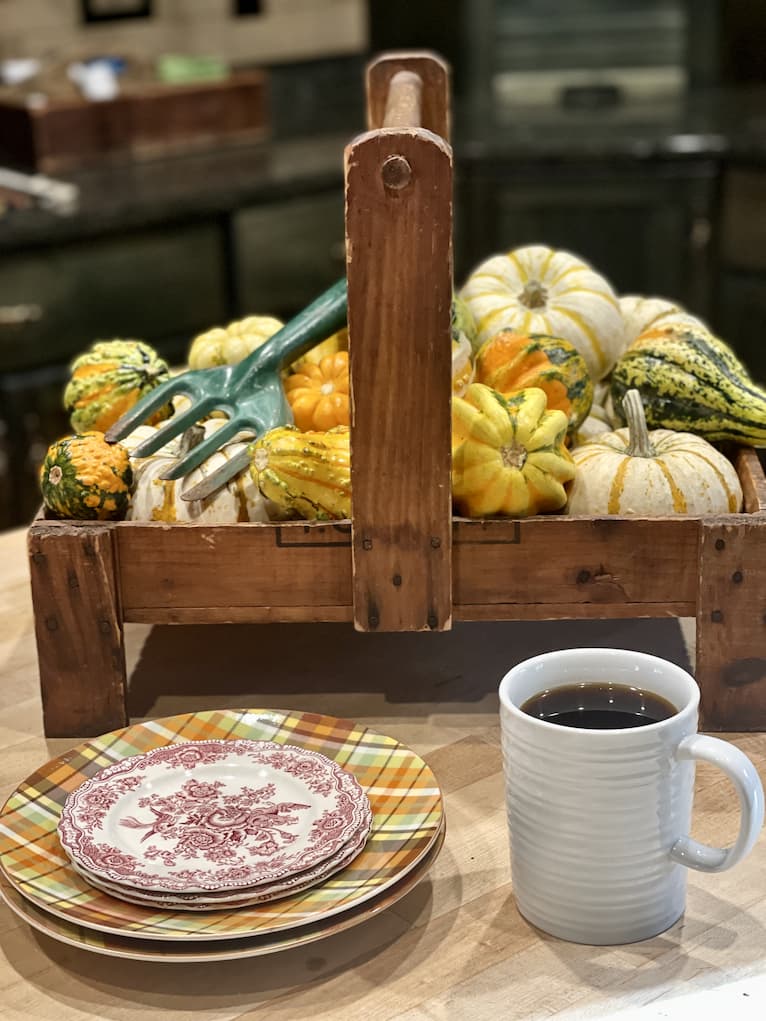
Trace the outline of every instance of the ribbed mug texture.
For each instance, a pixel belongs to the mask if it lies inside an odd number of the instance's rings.
[[[638,661],[644,670],[636,672],[637,654],[611,650],[573,650],[528,661],[511,671],[501,685],[501,728],[514,895],[520,912],[533,924],[553,935],[575,942],[601,945],[632,942],[654,936],[671,926],[684,912],[687,869],[673,861],[669,854],[676,840],[690,831],[695,762],[676,759],[675,752],[681,739],[696,732],[698,692],[693,680],[681,669],[648,656]],[[526,716],[519,708],[523,701],[546,688],[585,680],[633,684],[669,698],[680,711],[670,719],[641,728],[599,731],[563,727]],[[676,675],[667,680],[664,668]]]

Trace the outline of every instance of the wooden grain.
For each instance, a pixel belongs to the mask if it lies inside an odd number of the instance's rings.
[[[660,937],[628,947],[584,948],[545,937],[522,920],[514,905],[506,830],[496,693],[498,661],[487,670],[487,631],[480,625],[440,636],[349,636],[355,641],[338,642],[336,629],[323,636],[319,657],[312,624],[292,640],[289,671],[251,666],[285,662],[285,631],[236,628],[227,644],[227,669],[249,678],[238,691],[220,670],[220,647],[211,647],[207,629],[157,629],[138,641],[135,628],[128,629],[129,658],[135,663],[133,708],[146,718],[197,710],[204,689],[169,687],[180,666],[178,647],[203,650],[190,665],[201,677],[215,671],[204,707],[245,705],[327,712],[351,717],[407,743],[429,761],[445,794],[448,828],[446,844],[429,878],[399,904],[361,927],[301,949],[268,957],[183,968],[105,958],[37,936],[0,902],[0,1015],[4,1021],[180,1021],[191,1016],[200,1021],[293,1021],[297,1019],[387,1021],[543,1021],[581,1021],[645,1008],[647,1018],[664,1013],[675,1021],[704,1015],[684,999],[707,988],[711,1003],[736,982],[745,983],[729,1013],[733,1019],[756,998],[766,962],[766,839],[740,867],[713,877],[691,872],[685,919]],[[44,739],[35,664],[34,634],[24,533],[19,530],[0,535],[0,797],[1,802],[39,765],[78,742]],[[726,779],[705,763],[697,768],[694,836],[720,847],[731,842],[737,830],[736,800]],[[505,668],[540,649],[560,647],[572,632],[543,624],[525,641],[529,629],[510,628],[491,650]],[[766,734],[731,735],[735,742],[766,775]],[[619,626],[619,640],[661,648],[662,638],[626,621]],[[359,646],[375,643],[376,653],[360,660]],[[457,683],[454,676],[471,663],[476,668]],[[598,634],[609,645],[610,624]],[[403,664],[391,679],[391,663]]]
[[[766,476],[757,451],[750,447],[741,447],[736,451],[734,463],[743,489],[744,509],[749,514],[766,513]]]
[[[327,619],[321,608],[351,605],[351,570],[348,526],[295,523],[280,526],[258,525],[172,526],[152,523],[124,522],[117,531],[122,605],[126,620],[150,620],[153,607],[161,611],[157,619],[166,622],[169,612],[178,613],[182,622],[186,608],[208,608],[211,620],[233,619],[264,619],[260,607],[302,608],[301,620],[338,619],[333,609]],[[193,611],[186,619],[199,619]]]
[[[533,604],[555,610],[557,604],[564,606],[580,603],[603,604],[604,617],[615,604],[696,604],[698,523],[695,519],[673,518],[644,519],[539,517],[522,521],[456,521],[454,532],[454,588],[456,605],[503,603]]]
[[[122,620],[117,591],[113,529],[100,525],[67,525],[52,527],[39,521],[30,528],[28,543],[40,680],[46,733],[51,736],[79,733],[93,736],[127,723],[125,701],[125,659]]]
[[[697,677],[702,693],[701,711],[704,726],[709,729],[766,730],[766,543],[764,539],[763,522],[757,518],[732,524],[732,518],[706,520],[701,523],[699,556],[699,593],[697,613]]]
[[[419,125],[446,140],[451,138],[450,105],[442,98],[450,95],[450,75],[448,65],[435,54],[428,51],[387,52],[368,63],[366,74],[367,124],[370,130],[384,127],[390,84],[394,76],[403,71],[410,72],[418,76],[423,84],[421,115]]]
[[[449,628],[451,619],[451,525],[450,438],[452,253],[452,153],[447,143],[420,129],[387,130],[363,135],[346,149],[346,219],[352,426],[352,541],[355,626],[361,630],[437,630]]]

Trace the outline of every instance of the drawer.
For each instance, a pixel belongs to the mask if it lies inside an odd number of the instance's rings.
[[[341,188],[331,192],[253,207],[238,212],[234,219],[234,239],[238,277],[238,298],[243,314],[271,314],[286,319],[300,310],[345,273],[344,195]]]
[[[68,360],[98,339],[132,337],[156,343],[165,339],[185,337],[226,319],[225,280],[220,229],[216,222],[136,233],[0,257],[0,371],[10,371]],[[21,306],[18,317],[13,312]]]

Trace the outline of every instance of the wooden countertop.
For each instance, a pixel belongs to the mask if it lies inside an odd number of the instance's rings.
[[[131,672],[130,712],[133,720],[220,707],[276,707],[314,710],[354,718],[404,742],[428,759],[445,793],[448,833],[443,850],[429,877],[401,902],[366,924],[302,948],[260,958],[191,966],[115,960],[61,944],[34,932],[0,903],[0,1017],[5,1021],[177,1019],[194,1015],[199,1021],[329,1019],[424,1021],[428,1019],[647,1018],[689,1018],[704,994],[705,1009],[729,1012],[734,1020],[761,1017],[766,996],[766,838],[742,865],[719,875],[690,874],[686,917],[665,934],[644,943],[618,948],[577,947],[539,934],[517,914],[512,895],[503,796],[496,687],[510,663],[550,648],[587,644],[640,648],[688,665],[684,628],[673,620],[563,623],[463,624],[447,635],[359,635],[346,624],[126,628]],[[43,737],[23,530],[0,534],[0,798],[4,798],[39,765],[78,742]],[[694,836],[715,844],[731,843],[738,825],[734,793],[723,776],[705,765],[698,767]],[[729,736],[766,775],[766,734]],[[227,662],[224,670],[214,668],[219,656]]]

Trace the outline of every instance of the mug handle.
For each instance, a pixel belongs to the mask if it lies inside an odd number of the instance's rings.
[[[753,848],[764,821],[764,790],[758,774],[751,761],[734,744],[702,734],[695,734],[683,739],[676,750],[677,758],[706,761],[720,768],[734,784],[739,798],[741,811],[740,829],[735,843],[729,848],[718,848],[700,843],[688,836],[680,837],[672,847],[670,854],[675,861],[688,867],[705,872],[719,872],[730,868],[741,861]]]

